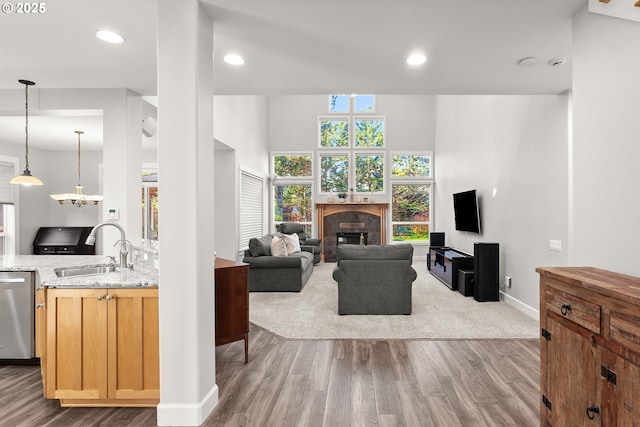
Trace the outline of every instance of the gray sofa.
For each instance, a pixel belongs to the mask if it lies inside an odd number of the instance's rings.
[[[276,230],[284,234],[296,234],[299,236],[299,240],[302,250],[310,252],[314,255],[314,264],[318,264],[321,259],[322,244],[320,239],[308,237],[305,233],[303,224],[295,222],[285,222],[276,225]]]
[[[249,249],[245,251],[243,262],[249,264],[248,280],[249,284],[249,291],[254,292],[299,292],[305,285],[312,273],[314,264],[313,254],[301,246],[302,252],[293,253],[285,257],[271,256],[271,242],[273,235],[269,234],[259,238],[252,238],[249,242]]]
[[[373,315],[402,314],[411,314],[412,306],[412,283],[417,277],[417,273],[412,267],[413,246],[408,244],[379,246],[375,245],[339,245],[337,249],[337,262],[333,272],[333,279],[338,282],[338,313],[342,315],[349,314],[369,314]]]

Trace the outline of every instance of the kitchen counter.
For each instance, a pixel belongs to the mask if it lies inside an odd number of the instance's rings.
[[[158,287],[157,271],[150,272],[143,269],[138,269],[108,273],[60,278],[56,276],[54,269],[59,267],[82,266],[102,264],[106,264],[105,256],[101,255],[17,255],[0,257],[0,271],[36,271],[36,287],[63,288],[133,288]]]

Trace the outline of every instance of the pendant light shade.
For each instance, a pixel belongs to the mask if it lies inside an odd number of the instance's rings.
[[[89,201],[96,205],[104,198],[100,195],[84,195],[82,192],[83,187],[80,182],[80,136],[85,132],[81,131],[74,131],[78,136],[78,182],[75,193],[70,193],[54,194],[50,195],[51,198],[59,202],[59,204],[64,204],[65,201],[69,201],[73,205],[80,207],[85,206]]]
[[[25,186],[38,185],[43,185],[42,181],[36,177],[32,175],[29,169],[28,146],[28,87],[36,84],[32,81],[24,80],[19,80],[19,84],[20,83],[25,85],[25,169],[22,174],[13,178],[10,182],[12,184],[17,184]]]

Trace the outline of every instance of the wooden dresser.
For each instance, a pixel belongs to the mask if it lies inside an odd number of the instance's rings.
[[[540,275],[541,371],[541,426],[640,426],[640,278],[633,277],[588,267],[536,268]]]
[[[245,349],[245,363],[248,362],[249,305],[248,274],[248,264],[216,257],[214,269],[215,273],[215,345],[218,346],[244,339]]]

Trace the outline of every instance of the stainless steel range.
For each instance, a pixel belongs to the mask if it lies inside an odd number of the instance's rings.
[[[15,271],[0,271],[0,360],[31,359],[35,357],[35,278],[35,272]]]

